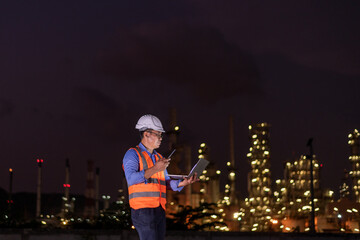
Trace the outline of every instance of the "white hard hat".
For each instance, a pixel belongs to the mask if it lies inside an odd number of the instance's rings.
[[[166,132],[165,131],[163,128],[161,121],[156,116],[149,114],[145,114],[147,115],[142,116],[138,121],[135,128],[139,130],[140,131],[144,131],[148,129],[151,129],[162,132]]]

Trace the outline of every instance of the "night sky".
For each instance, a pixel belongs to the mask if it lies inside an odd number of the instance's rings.
[[[84,193],[86,181],[86,161],[91,158],[100,169],[100,193],[115,196],[121,184],[121,166],[124,152],[139,142],[138,132],[134,129],[139,117],[149,112],[159,117],[167,129],[170,108],[176,108],[181,132],[179,142],[191,144],[194,162],[199,144],[205,141],[210,147],[210,160],[215,162],[225,174],[225,163],[229,160],[228,117],[234,115],[238,189],[243,197],[247,196],[246,181],[250,166],[246,157],[249,147],[248,125],[263,122],[271,123],[271,169],[273,179],[283,178],[283,163],[308,153],[307,140],[313,136],[315,153],[322,164],[322,186],[336,191],[342,180],[344,168],[350,169],[347,135],[356,128],[360,128],[359,96],[360,80],[360,1],[354,1],[179,1],[114,1],[2,1],[0,5],[0,187],[8,190],[8,168],[14,169],[14,192],[36,192],[37,157],[43,158],[43,192],[63,192],[65,158],[71,159],[71,193]]]

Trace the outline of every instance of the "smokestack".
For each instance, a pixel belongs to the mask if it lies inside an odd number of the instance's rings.
[[[98,215],[99,213],[99,175],[100,169],[98,168],[96,168],[95,183],[95,214]]]
[[[168,150],[171,151],[176,147],[177,141],[177,134],[175,130],[175,129],[177,125],[177,112],[175,108],[171,108],[170,111],[170,119],[169,126],[168,137],[169,141],[168,143],[169,145]]]
[[[235,164],[235,160],[234,147],[234,131],[233,118],[231,115],[229,118],[229,138],[230,154],[230,161],[232,166],[236,165]]]
[[[191,147],[187,145],[185,145],[184,148],[185,152],[186,166],[186,173],[188,173],[190,172],[192,167],[191,158]],[[191,203],[192,183],[185,188],[186,192],[186,205],[191,205]]]
[[[63,204],[63,208],[62,210],[64,215],[63,215],[65,218],[65,214],[69,212],[72,208],[70,202],[70,168],[69,159],[66,159],[65,170],[65,183],[63,184],[64,190]]]
[[[234,129],[233,116],[230,116],[229,119],[229,137],[230,157],[230,165],[228,165],[229,167],[229,175],[228,177],[230,181],[230,203],[234,203],[237,204],[237,200],[235,190],[236,190],[235,187],[235,160],[234,141]]]
[[[85,198],[84,217],[93,218],[95,215],[95,204],[94,197],[95,199],[94,179],[94,163],[92,160],[88,160],[87,164],[88,166],[87,179],[86,181]]]
[[[178,148],[176,153],[172,156],[171,161],[171,163],[167,169],[168,173],[175,174],[180,174],[181,171],[179,167],[180,158],[179,154],[180,150],[180,146],[177,142],[177,138],[179,133],[179,126],[177,126],[177,113],[175,108],[171,108],[170,111],[170,115],[169,130],[167,131],[169,152],[168,154],[170,154],[170,152],[176,148]],[[167,195],[171,196],[172,194],[170,191]]]
[[[38,167],[38,174],[37,189],[37,193],[36,210],[36,217],[40,217],[41,213],[41,194],[42,176],[42,167],[43,159],[37,159]]]
[[[13,172],[12,168],[9,168],[9,179],[10,177],[9,181],[10,179],[9,184],[9,190],[8,203],[8,207],[9,215],[11,215],[11,208],[13,203],[12,196],[12,192],[13,176]]]

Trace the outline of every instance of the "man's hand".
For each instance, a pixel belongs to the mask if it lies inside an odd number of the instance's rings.
[[[158,172],[164,171],[169,165],[170,163],[170,159],[167,159],[163,158],[156,161],[156,162],[154,166],[145,170],[145,176],[144,174],[145,179],[148,179],[153,175]]]
[[[170,163],[170,159],[167,159],[163,158],[161,159],[160,159],[156,162],[154,166],[157,171],[158,172],[163,171],[168,167]]]
[[[197,178],[197,174],[195,171],[195,173],[192,177],[188,178],[184,177],[183,180],[184,181],[181,181],[178,185],[178,187],[183,187],[198,181],[200,180]]]

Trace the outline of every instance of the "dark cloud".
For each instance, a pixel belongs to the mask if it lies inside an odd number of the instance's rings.
[[[99,90],[88,87],[76,87],[73,93],[74,105],[72,106],[75,111],[75,113],[80,124],[87,128],[89,132],[106,139],[111,140],[115,140],[119,137],[121,130],[119,124],[119,120],[124,110],[115,100],[103,93]]]
[[[13,103],[8,100],[0,98],[0,117],[2,117],[12,114],[12,113],[14,109],[14,107]]]
[[[121,29],[111,43],[101,53],[99,59],[100,71],[122,80],[160,79],[174,83],[183,84],[192,88],[194,94],[199,95],[207,100],[214,101],[222,98],[244,93],[254,93],[258,88],[259,78],[256,66],[250,56],[241,51],[237,46],[229,43],[219,31],[210,27],[197,27],[179,23],[169,24],[145,24],[131,30]]]

